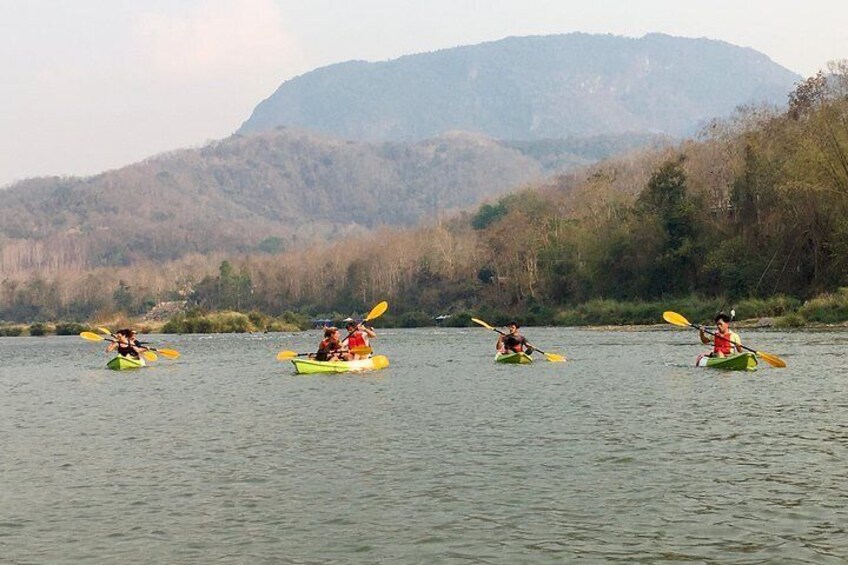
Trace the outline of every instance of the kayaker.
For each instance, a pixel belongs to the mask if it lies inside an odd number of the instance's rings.
[[[525,337],[518,332],[520,327],[517,322],[513,321],[507,324],[508,334],[499,336],[496,345],[497,351],[502,354],[509,353],[515,353],[524,352],[532,355],[533,349],[527,341]]]
[[[363,324],[358,324],[353,319],[346,322],[346,328],[348,335],[341,343],[349,352],[356,348],[370,346],[370,338],[375,338],[376,334],[372,328]],[[364,359],[370,357],[370,354],[359,354],[351,353],[352,359]]]
[[[340,341],[340,334],[338,328],[330,326],[324,329],[324,338],[320,343],[314,358],[318,361],[334,361],[343,360],[347,361],[352,359],[351,354],[345,350]]]
[[[713,351],[708,355],[711,357],[724,357],[736,352],[742,353],[741,341],[740,337],[735,332],[731,331],[729,326],[731,319],[726,313],[720,312],[714,319],[717,329],[714,337],[706,333],[703,328],[700,328],[700,338],[703,344],[714,344]]]
[[[116,340],[111,342],[107,347],[107,353],[117,349],[118,355],[139,359],[141,353],[147,349],[140,345],[136,338],[136,332],[129,329],[122,329],[115,334]]]

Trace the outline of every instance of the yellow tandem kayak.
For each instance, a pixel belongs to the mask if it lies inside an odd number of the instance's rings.
[[[389,366],[389,359],[381,354],[370,358],[351,361],[318,361],[311,359],[292,359],[297,374],[343,373],[369,371],[383,369]]]

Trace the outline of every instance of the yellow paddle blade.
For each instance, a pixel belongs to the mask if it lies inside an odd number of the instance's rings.
[[[386,311],[388,307],[388,303],[385,301],[383,301],[378,304],[370,311],[368,315],[362,322],[366,322],[374,319],[382,315]]]
[[[88,331],[84,331],[79,334],[81,338],[91,341],[104,341],[104,337],[98,334]]]
[[[381,369],[385,368],[389,366],[389,362],[388,358],[382,355],[377,355],[372,358],[372,364],[375,369]]]
[[[97,331],[105,335],[112,335],[112,332],[108,329],[104,327],[96,327]]]
[[[349,349],[350,353],[357,355],[367,355],[372,353],[372,348],[368,346],[360,346]]]
[[[284,360],[288,360],[298,356],[297,352],[286,350],[280,352],[276,355],[276,359],[281,361]]]
[[[756,355],[760,357],[766,361],[770,365],[777,368],[786,368],[786,363],[782,359],[774,355],[764,352],[757,351]]]
[[[544,355],[546,359],[552,362],[565,362],[566,360],[565,356],[557,354],[551,353],[545,353]]]
[[[157,353],[165,358],[173,360],[179,358],[181,354],[177,351],[172,349],[156,349]]]
[[[671,311],[665,311],[663,314],[663,319],[667,322],[671,324],[684,327],[688,327],[691,325],[687,319],[681,315],[675,312]]]
[[[495,328],[486,323],[486,322],[476,318],[471,318],[471,320],[475,323],[484,327],[490,330],[495,330]]]
[[[148,361],[155,361],[159,358],[158,357],[153,351],[145,351],[140,354]]]

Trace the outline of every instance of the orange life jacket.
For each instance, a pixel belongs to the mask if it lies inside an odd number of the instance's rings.
[[[364,336],[358,331],[356,331],[348,337],[347,340],[348,349],[350,350],[358,347],[362,347],[367,345]]]
[[[727,355],[735,352],[735,345],[732,339],[734,335],[733,331],[728,331],[727,334],[722,334],[716,333],[714,337],[714,353],[721,353]]]

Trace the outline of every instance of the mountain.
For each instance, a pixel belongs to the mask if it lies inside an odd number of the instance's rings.
[[[144,259],[167,261],[193,254],[248,252],[275,252],[385,226],[407,226],[499,196],[516,187],[569,167],[594,161],[604,155],[644,145],[655,139],[649,136],[598,138],[571,142],[506,144],[475,134],[453,133],[422,142],[365,143],[341,140],[299,130],[280,128],[273,131],[246,136],[236,135],[202,148],[177,151],[88,178],[38,178],[17,183],[3,191],[3,206],[0,210],[0,275],[33,270],[73,269],[82,271],[101,266],[128,265]]]
[[[272,96],[260,103],[238,132],[243,133],[265,131],[281,125],[302,127],[347,139],[376,141],[426,139],[451,130],[474,131],[499,139],[537,139],[634,132],[650,132],[687,137],[707,120],[728,115],[739,105],[762,102],[782,105],[800,76],[778,65],[762,53],[715,40],[681,38],[655,33],[639,38],[574,33],[565,35],[513,37],[493,42],[401,57],[387,62],[350,61],[318,69],[283,83]]]

